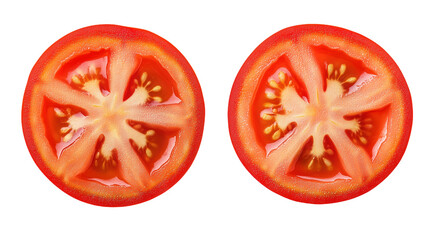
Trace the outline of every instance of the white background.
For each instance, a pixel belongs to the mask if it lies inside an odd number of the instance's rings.
[[[3,1],[0,5],[0,62],[1,102],[0,227],[0,239],[263,239],[377,239],[381,238],[420,239],[433,239],[432,227],[433,203],[432,111],[433,67],[433,17],[428,1],[336,1],[263,1],[259,3],[227,1],[176,1],[171,3],[162,1],[100,1],[71,1],[46,3],[42,1]],[[29,73],[40,55],[57,39],[78,28],[101,23],[117,24],[149,30],[168,40],[181,51],[195,70],[202,88],[206,105],[206,122],[202,143],[194,163],[185,176],[172,188],[155,199],[134,206],[119,208],[99,207],[80,202],[59,190],[39,171],[28,152],[22,135],[20,115],[23,94]],[[383,47],[396,61],[406,78],[412,94],[414,107],[414,125],[408,148],[400,164],[386,180],[367,194],[342,203],[322,205],[314,205],[295,202],[281,197],[262,186],[246,171],[236,156],[230,141],[227,123],[227,104],[232,83],[240,67],[255,47],[272,34],[286,27],[306,23],[318,23],[340,26],[365,35]]]

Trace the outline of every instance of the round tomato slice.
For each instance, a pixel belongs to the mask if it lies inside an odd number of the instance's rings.
[[[273,35],[258,46],[245,62],[237,76],[231,92],[228,115],[231,139],[239,158],[250,173],[267,188],[285,197],[298,201],[312,203],[330,203],[350,199],[369,191],[386,178],[396,166],[404,153],[410,134],[412,122],[412,107],[410,93],[404,78],[397,65],[383,49],[370,40],[356,33],[336,27],[320,25],[302,25],[285,29]]]
[[[112,25],[101,25],[88,27],[72,32],[56,42],[42,55],[35,65],[30,75],[23,100],[22,121],[25,139],[33,159],[44,174],[57,186],[69,195],[88,203],[105,206],[123,206],[143,202],[161,194],[175,184],[185,173],[192,163],[200,144],[204,123],[204,102],[198,81],[191,67],[179,51],[167,41],[148,31]]]

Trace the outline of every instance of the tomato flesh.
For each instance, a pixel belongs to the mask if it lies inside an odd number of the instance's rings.
[[[46,127],[46,136],[51,146],[58,157],[60,157],[61,153],[65,149],[83,133],[83,129],[79,128],[74,131],[69,127],[68,118],[84,119],[89,114],[84,110],[72,105],[64,105],[66,106],[59,105],[53,102],[48,99],[44,99],[44,109],[43,113],[45,117],[44,118],[44,123]]]
[[[43,54],[30,75],[23,103],[23,128],[27,144],[34,159],[39,167],[50,180],[67,193],[80,200],[101,206],[123,206],[139,203],[150,199],[164,192],[178,181],[192,163],[199,146],[203,129],[204,113],[204,105],[200,87],[193,71],[180,52],[163,39],[147,31],[111,25],[99,25],[78,30],[64,37],[54,44]]]
[[[336,148],[334,144],[327,135],[324,139],[325,152],[322,154],[320,159],[313,155],[311,153],[313,145],[313,138],[311,138],[306,142],[297,159],[293,171],[286,173],[304,179],[314,180],[324,182],[332,182],[338,179],[350,179],[350,178],[341,165],[340,160],[336,153]]]
[[[412,109],[410,95],[405,81],[400,71],[389,55],[373,42],[358,34],[335,27],[319,25],[305,25],[290,28],[280,31],[262,43],[247,60],[237,76],[231,94],[229,106],[229,124],[232,141],[239,158],[253,176],[270,189],[288,198],[304,202],[319,203],[337,202],[355,197],[368,191],[382,181],[395,167],[402,156],[408,141],[412,119]]]

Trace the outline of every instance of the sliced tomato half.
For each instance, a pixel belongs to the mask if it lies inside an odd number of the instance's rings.
[[[39,59],[31,72],[23,100],[22,120],[25,139],[31,154],[37,165],[52,182],[65,192],[78,199],[92,204],[106,206],[123,206],[139,203],[150,199],[164,192],[176,183],[185,173],[192,163],[200,144],[204,123],[204,102],[198,81],[191,67],[179,51],[164,39],[148,31],[112,25],[100,25],[83,28],[67,35],[52,45]]]
[[[266,187],[283,196],[298,201],[312,203],[328,203],[341,201],[356,197],[370,190],[387,177],[400,161],[407,145],[412,125],[412,107],[410,93],[404,78],[397,65],[383,49],[370,40],[356,33],[336,27],[320,25],[302,25],[285,29],[275,34],[263,42],[247,59],[237,76],[231,92],[228,115],[231,138],[235,149],[241,161],[251,174]]]

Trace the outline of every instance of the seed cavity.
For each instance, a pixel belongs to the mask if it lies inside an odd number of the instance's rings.
[[[341,94],[348,91],[349,84],[350,85],[354,83],[358,80],[356,77],[350,76],[345,76],[345,75],[347,68],[346,64],[341,64],[338,70],[335,68],[334,64],[328,64],[327,67],[327,74],[328,72],[327,78],[327,82],[328,86],[332,84],[332,82],[339,83],[341,86],[341,90],[342,90]]]
[[[72,113],[72,109],[70,107],[62,108],[58,107],[54,107],[54,113],[57,118],[59,123],[66,126],[61,127],[59,130],[62,142],[67,142],[71,141],[71,140],[78,130],[86,125],[86,118],[83,114],[79,113],[75,113],[75,114]]]
[[[308,164],[307,169],[311,171],[321,171],[325,169],[329,171],[332,171],[334,168],[332,161],[327,158],[328,157],[323,156],[317,157],[319,156],[315,156],[312,154],[310,154],[307,159]],[[333,154],[328,154],[331,155]]]
[[[127,128],[128,130],[128,135],[131,140],[131,144],[137,151],[142,153],[149,159],[153,157],[154,155],[152,148],[158,147],[157,146],[157,144],[152,141],[152,137],[156,135],[156,131],[152,129],[145,129],[142,124],[138,123],[134,123],[130,122],[129,125],[133,127],[131,128]]]
[[[347,134],[355,144],[362,145],[367,145],[369,141],[368,138],[372,133],[372,129],[373,127],[371,118],[370,118],[357,117],[353,119],[348,121],[352,122],[356,121],[358,123],[358,127],[356,128],[346,128],[347,130],[346,132]]]
[[[85,91],[96,98],[100,100],[102,100],[104,96],[102,94],[100,85],[102,77],[101,72],[101,68],[98,68],[94,65],[90,65],[86,73],[84,72],[80,69],[72,76],[71,81],[74,84],[84,91]]]
[[[160,85],[153,86],[151,87],[152,82],[148,79],[148,74],[147,72],[143,72],[140,77],[140,79],[135,79],[133,80],[135,87],[134,93],[127,99],[125,103],[131,105],[140,105],[145,104],[152,101],[157,102],[159,103],[163,101],[161,97],[162,96],[157,95],[161,92],[162,88]]]
[[[101,170],[107,170],[111,168],[115,168],[118,164],[117,153],[114,144],[113,139],[111,139],[107,136],[101,135],[98,140],[98,143],[99,147],[94,156],[93,165]]]
[[[99,152],[95,154],[94,165],[94,167],[98,167],[103,170],[105,170],[109,168],[113,168],[117,166],[118,165],[117,160],[115,157],[115,154],[111,154],[109,158],[108,159],[104,157]]]
[[[332,142],[329,136],[327,136],[320,138],[315,138],[314,135],[307,140],[302,149],[297,156],[297,162],[295,166],[292,171],[295,175],[317,177],[333,176],[339,168],[339,162],[338,155],[335,150],[335,146]],[[319,145],[323,146],[323,150],[319,153],[313,149]]]
[[[325,170],[332,171],[334,168],[332,161],[328,158],[334,154],[332,150],[331,149],[327,149],[326,151],[325,149],[325,154],[321,156],[317,156],[311,153],[306,156],[307,162],[308,162],[307,169],[311,171],[320,171]]]
[[[264,109],[260,117],[263,120],[270,123],[263,129],[263,133],[270,136],[270,137],[274,142],[284,136],[284,134],[292,130],[296,125],[296,119],[293,114],[291,110],[285,108],[284,100],[286,95],[292,95],[291,98],[300,98],[296,92],[294,88],[293,81],[284,71],[279,71],[276,77],[271,77],[268,81],[268,87],[265,91],[265,96],[268,101],[263,104]],[[302,103],[304,101],[301,99]]]

